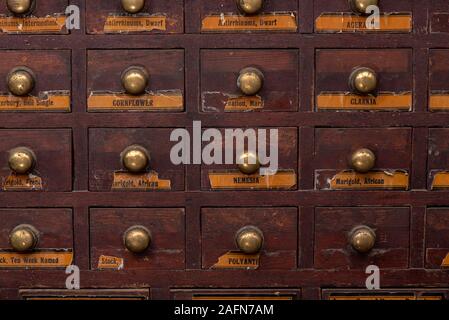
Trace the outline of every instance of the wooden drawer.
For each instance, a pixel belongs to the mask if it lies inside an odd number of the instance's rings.
[[[367,16],[364,16],[352,8],[349,0],[336,0],[330,2],[326,0],[314,0],[315,32],[335,33],[348,32],[352,33],[356,32],[391,33],[407,33],[412,32],[413,24],[412,14],[414,7],[413,1],[406,0],[390,1],[379,1],[379,12],[380,10],[379,26],[374,26],[371,21],[368,21],[370,29],[366,27]]]
[[[37,191],[37,190],[58,192],[69,191],[72,189],[72,137],[71,130],[67,129],[56,129],[40,130],[4,129],[0,131],[2,138],[0,141],[0,159],[2,159],[2,164],[0,167],[0,175],[2,179],[2,190],[15,191]],[[26,173],[15,173],[8,165],[14,150],[23,147],[30,151],[34,159],[34,167]]]
[[[429,9],[428,15],[429,15],[430,32],[435,33],[449,33],[449,2],[442,0],[433,0]]]
[[[88,33],[92,34],[115,33],[119,34],[140,33],[183,33],[184,27],[183,18],[184,20],[184,0],[178,0],[171,1],[159,0],[145,1],[144,7],[137,13],[128,13],[122,6],[120,0],[97,0],[95,1],[87,1],[86,6],[86,20]]]
[[[171,292],[171,298],[175,300],[300,300],[300,290],[286,289],[190,289],[173,289]]]
[[[298,230],[298,215],[297,208],[203,208],[201,218],[202,265],[203,269],[268,269],[295,269],[297,260]],[[263,238],[263,243],[259,253],[251,254],[244,254],[236,245],[236,235],[243,227],[252,226],[259,229]],[[260,260],[258,263],[254,261],[242,261],[246,258]]]
[[[448,146],[449,148],[449,129],[445,128],[431,128],[429,131],[428,154],[428,159],[427,163],[428,169],[428,188],[434,190],[438,190],[447,189],[449,186],[448,182],[449,176],[449,163],[448,159],[449,153]]]
[[[23,289],[18,292],[22,300],[28,300],[150,300],[150,294],[149,289],[109,289],[105,290],[101,289],[62,290],[53,289]]]
[[[276,148],[275,141],[269,138],[273,130],[278,130],[278,165],[278,169],[276,174],[264,177],[260,175],[260,171],[252,174],[247,174],[240,172],[236,159],[246,152],[245,148],[248,148],[247,144],[242,148],[244,152],[236,150],[236,143],[226,145],[226,130],[234,130],[236,132],[234,128],[222,129],[219,130],[223,138],[222,149],[222,164],[212,164],[208,165],[204,164],[201,166],[202,190],[291,190],[296,189],[297,182],[298,152],[297,146],[298,142],[298,135],[297,128],[285,128],[272,128],[242,128],[243,132],[248,134],[248,137],[256,137],[259,141],[257,154],[260,152],[260,143],[266,143],[267,155],[270,148]],[[225,156],[233,154],[234,164],[225,164]],[[262,164],[262,168],[268,168],[275,165],[273,157],[270,163]],[[265,138],[257,130],[265,130]],[[203,148],[208,144],[204,143]]]
[[[411,164],[411,128],[318,128],[315,132],[315,173],[316,189],[334,190],[345,189],[357,190],[362,189],[395,189],[406,190],[409,186],[409,175]],[[352,155],[360,149],[369,149],[375,156],[374,167],[366,173],[360,173],[352,169],[351,160]]]
[[[446,300],[449,298],[448,294],[448,290],[436,289],[383,289],[372,291],[364,289],[324,289],[322,292],[322,296],[324,300]]]
[[[407,268],[409,264],[410,213],[409,208],[352,207],[333,208],[329,207],[315,208],[315,225],[314,266],[319,269],[364,269],[370,265],[377,265],[380,269],[395,268]],[[358,233],[363,232],[367,226],[373,233],[373,238],[369,240],[368,236]],[[369,243],[374,238],[374,242]]]
[[[448,86],[449,75],[448,77],[449,68],[446,63],[449,58],[449,50],[445,49],[435,49],[429,51],[429,103],[429,111],[449,111],[449,84]]]
[[[176,208],[92,208],[90,212],[91,269],[115,269],[176,270],[183,269],[185,264],[185,218],[184,209]],[[131,252],[124,243],[129,230],[135,226],[144,227],[149,232],[151,239],[149,246],[145,251],[139,253]]]
[[[320,111],[328,110],[347,111],[363,110],[372,111],[411,111],[413,107],[412,99],[413,79],[413,59],[412,50],[406,49],[318,49],[316,53],[316,108]],[[351,89],[351,80],[358,71],[367,67],[376,74],[377,85],[371,94],[361,94]]]
[[[89,182],[90,190],[95,191],[104,191],[119,190],[123,191],[176,190],[174,191],[184,190],[184,166],[172,164],[170,160],[170,135],[173,129],[166,128],[112,129],[113,128],[105,129],[93,128],[89,130],[89,140],[90,150],[89,155],[90,171]],[[140,174],[129,174],[124,169],[121,158],[126,148],[138,145],[148,150],[150,159],[149,164],[149,168]]]
[[[199,0],[201,7],[201,31],[204,32],[297,32],[298,26],[298,0],[285,0],[281,1],[269,0],[264,0],[262,8],[257,12],[253,14],[245,14],[237,5],[236,1],[232,0],[215,0],[211,1],[205,0]]]
[[[184,110],[183,98],[184,86],[184,50],[89,50],[88,54],[87,97],[88,111],[180,111]],[[136,95],[127,94],[122,83],[122,76],[131,67],[143,68],[149,79],[144,93]]]
[[[425,257],[426,261],[425,264],[426,268],[436,269],[449,267],[449,238],[448,234],[449,226],[449,208],[428,208],[426,216],[425,247]]]
[[[201,80],[202,112],[269,111],[294,111],[298,109],[299,67],[299,55],[297,50],[203,50],[201,54]],[[257,93],[245,95],[237,85],[240,73],[245,74],[244,68],[257,68],[262,74],[263,86]],[[256,84],[251,87],[258,87]],[[241,82],[242,87],[245,82]]]
[[[20,111],[61,112],[66,112],[70,111],[71,99],[71,56],[69,50],[5,50],[0,52],[2,58],[0,61],[0,86],[1,90],[0,97],[0,111],[9,111],[13,112]],[[23,66],[34,78],[34,87],[29,94],[22,96],[14,96],[8,89],[8,78],[15,72],[23,69]]]
[[[18,268],[22,269],[37,268],[64,268],[72,263],[73,257],[73,238],[72,209],[56,208],[47,209],[41,208],[28,208],[26,209],[0,209],[0,219],[2,222],[0,228],[0,269],[7,268]],[[34,238],[33,244],[24,240],[24,244],[19,244],[22,246],[26,244],[30,246],[28,250],[22,252],[15,247],[13,245],[14,242],[10,239],[15,231],[21,232],[25,229],[27,233],[32,230]],[[15,238],[19,240],[24,238]]]

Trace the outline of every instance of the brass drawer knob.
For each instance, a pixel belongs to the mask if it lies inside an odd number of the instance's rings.
[[[144,67],[133,66],[126,69],[122,74],[121,79],[122,85],[124,89],[128,94],[135,95],[140,95],[144,93],[149,82],[149,73]]]
[[[8,75],[7,79],[7,83],[10,93],[16,96],[25,96],[29,94],[33,89],[35,85],[35,78],[32,71],[25,67],[17,67],[12,70]]]
[[[264,237],[262,232],[259,228],[252,226],[245,226],[237,232],[235,238],[236,244],[239,249],[246,254],[254,254],[260,252],[264,241]]]
[[[351,89],[354,93],[364,95],[369,94],[376,90],[378,83],[377,75],[375,71],[369,68],[361,67],[356,69],[351,73],[349,81],[349,85]]]
[[[15,251],[22,252],[31,250],[35,248],[38,242],[39,238],[39,234],[37,230],[33,226],[24,224],[16,227],[12,230],[9,236],[9,241],[11,246]]]
[[[249,15],[258,13],[262,9],[263,5],[263,0],[235,0],[237,1],[237,5],[239,9],[242,13],[247,14]]]
[[[378,0],[349,0],[349,3],[352,11],[356,12],[355,13],[364,15],[366,14],[366,10],[369,6],[373,5],[378,6]]]
[[[35,167],[36,158],[32,150],[25,147],[19,147],[9,151],[9,156],[8,163],[11,170],[18,174],[25,174],[31,171]]]
[[[256,173],[259,169],[261,165],[257,156],[257,155],[251,152],[246,152],[241,155],[240,158],[239,162],[240,162],[238,166],[240,171],[245,174],[252,174]]]
[[[370,150],[366,148],[362,148],[357,150],[351,155],[351,159],[350,162],[352,168],[356,171],[361,173],[365,173],[369,171],[374,167],[376,160],[375,154]]]
[[[142,226],[133,226],[126,231],[124,235],[124,244],[126,248],[130,251],[134,253],[141,253],[147,250],[150,245],[152,240],[151,233],[148,229]]]
[[[145,4],[145,0],[121,0],[121,3],[122,7],[127,13],[134,14],[139,12],[144,8]]]
[[[351,231],[350,238],[350,243],[353,248],[358,252],[362,253],[366,253],[370,251],[374,247],[376,239],[376,235],[373,229],[367,226],[358,226]]]
[[[249,67],[241,70],[237,81],[237,85],[243,94],[249,96],[257,94],[261,90],[263,86],[264,81],[264,77],[261,71],[255,68]]]
[[[28,13],[31,11],[34,4],[34,0],[7,0],[6,3],[8,10],[14,14],[21,15]]]
[[[133,145],[126,148],[122,153],[122,163],[125,169],[133,173],[137,173],[142,172],[146,170],[149,164],[150,158],[149,153],[144,147],[137,145]]]

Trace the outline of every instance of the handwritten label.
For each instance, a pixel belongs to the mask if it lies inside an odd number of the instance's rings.
[[[152,172],[140,174],[133,174],[126,172],[115,172],[112,186],[112,190],[135,190],[139,191],[158,190],[171,190],[171,181],[159,179],[158,174],[152,170]]]
[[[174,90],[170,91],[161,91],[154,93],[150,93],[138,96],[134,96],[121,93],[110,93],[92,92],[88,99],[88,111],[166,111],[183,111],[184,109],[182,92],[178,90]]]
[[[33,96],[20,97],[7,94],[0,94],[0,111],[39,111],[52,112],[54,111],[69,112],[71,108],[70,107],[71,99],[69,91],[51,91],[47,92],[41,92],[37,97]]]
[[[116,33],[139,32],[149,32],[155,30],[165,31],[167,27],[167,19],[164,15],[138,16],[123,16],[111,15],[107,17],[104,27],[104,33]]]
[[[56,16],[42,17],[14,17],[0,16],[0,28],[1,32],[6,33],[60,33],[65,26],[66,16],[62,15],[54,15]]]
[[[363,189],[367,190],[374,189],[392,189],[407,190],[409,186],[409,176],[407,172],[401,171],[373,171],[366,173],[358,173],[349,169],[348,171],[339,172],[330,178],[328,185],[320,189],[341,190],[350,190]]]
[[[252,255],[246,254],[236,251],[230,251],[219,257],[218,261],[211,267],[214,269],[244,269],[248,270],[249,269],[254,270],[259,267],[260,259],[260,254],[256,254]]]
[[[380,28],[374,28],[370,29],[366,27],[367,16],[360,16],[348,13],[324,13],[317,18],[315,22],[315,29],[319,32],[406,32],[408,33],[412,31],[412,15],[408,13],[398,13],[382,14],[379,19],[380,24]]]
[[[98,269],[109,269],[122,270],[124,267],[124,259],[122,258],[110,256],[101,255],[99,258],[98,263]]]
[[[412,93],[380,93],[376,96],[368,95],[370,96],[364,96],[347,93],[322,93],[317,96],[317,108],[320,110],[370,110],[374,111],[391,110],[399,110],[410,111],[412,107]]]
[[[297,180],[296,174],[294,170],[279,170],[276,174],[263,176],[258,174],[254,174],[250,175],[244,174],[239,171],[212,171],[208,173],[210,184],[212,189],[267,189],[265,190],[274,189],[290,189],[296,186]]]
[[[11,173],[4,181],[3,186],[3,190],[8,191],[32,191],[43,190],[42,178],[33,174],[19,174]]]
[[[73,257],[73,253],[71,249],[43,249],[39,251],[35,251],[27,253],[20,253],[8,251],[0,251],[0,268],[46,268],[65,267],[72,264]]]
[[[298,27],[297,26],[296,16],[294,12],[288,13],[278,13],[274,12],[261,15],[251,16],[246,16],[230,14],[219,14],[206,16],[202,21],[202,32],[251,31],[285,31],[296,32]]]
[[[225,106],[225,111],[227,112],[250,111],[258,110],[263,108],[263,101],[261,97],[259,96],[244,96],[240,97],[232,97],[227,100]]]

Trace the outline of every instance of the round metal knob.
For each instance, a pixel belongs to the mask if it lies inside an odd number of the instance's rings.
[[[125,169],[133,173],[136,173],[145,171],[149,164],[150,158],[148,151],[142,147],[137,145],[133,145],[125,149],[122,153],[122,163]]]
[[[25,147],[19,147],[9,151],[9,156],[8,163],[11,170],[18,174],[25,174],[31,171],[35,164],[35,156],[33,152],[29,149]]]
[[[35,85],[35,79],[32,71],[25,67],[16,68],[10,72],[7,78],[7,85],[10,93],[16,96],[24,96],[29,94],[33,89]]]
[[[262,9],[263,5],[263,0],[235,0],[237,1],[237,5],[239,9],[242,13],[247,14],[249,15],[258,13]]]
[[[8,10],[14,14],[21,15],[28,13],[31,11],[34,3],[34,0],[7,0],[6,3]]]
[[[378,6],[378,0],[349,0],[349,3],[351,8],[355,13],[364,15],[367,14],[366,11],[367,8],[372,5]]]
[[[358,68],[352,72],[350,76],[349,83],[351,90],[357,94],[361,94],[363,95],[372,93],[377,87],[378,81],[376,72],[370,68],[362,67],[363,68]]]
[[[33,226],[29,225],[19,225],[12,230],[9,236],[9,241],[11,246],[15,251],[22,252],[31,250],[35,248],[39,240],[38,236],[38,232]]]
[[[239,249],[246,254],[253,254],[257,253],[261,250],[263,243],[264,239],[262,231],[256,227],[252,226],[246,226],[239,230],[236,234],[235,238],[236,244]]]
[[[374,167],[376,160],[375,154],[370,150],[365,148],[363,148],[355,151],[351,156],[351,165],[354,170],[361,173],[365,173],[369,171]]]
[[[374,247],[376,239],[376,235],[374,231],[370,227],[364,226],[358,226],[351,231],[350,238],[350,243],[353,248],[357,251],[361,253],[365,253],[370,251]]]
[[[123,8],[127,13],[134,14],[139,12],[144,8],[145,4],[145,0],[121,0],[121,3]]]
[[[151,237],[151,232],[146,228],[142,226],[134,226],[125,231],[124,237],[124,244],[126,248],[130,251],[134,253],[141,253],[148,249],[151,243],[152,238]]]
[[[257,156],[257,155],[251,152],[245,152],[247,153],[243,153],[240,157],[240,162],[238,166],[240,171],[245,174],[252,174],[256,173],[259,169],[261,165]]]
[[[149,82],[149,75],[147,71],[142,67],[130,67],[124,71],[121,77],[122,86],[128,94],[135,95],[140,95],[144,93],[147,86]]]
[[[262,89],[264,81],[264,77],[261,71],[255,68],[248,67],[250,68],[245,68],[241,70],[237,81],[237,85],[243,94],[248,95],[254,95],[258,93]]]

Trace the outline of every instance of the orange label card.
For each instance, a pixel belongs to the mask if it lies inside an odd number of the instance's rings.
[[[269,13],[261,15],[251,16],[246,16],[230,14],[219,14],[206,16],[202,21],[202,32],[222,32],[245,31],[285,31],[296,32],[298,27],[295,13]]]
[[[449,171],[441,171],[443,172],[438,172],[434,175],[431,188],[432,190],[439,189],[444,189],[449,188]]]
[[[0,16],[0,30],[5,33],[60,33],[65,26],[66,20],[66,16],[62,15],[54,15],[56,16],[42,17],[26,17],[22,18],[18,17],[12,17]]]
[[[37,97],[32,96],[20,97],[4,94],[0,94],[0,111],[37,111],[52,112],[54,111],[69,112],[71,108],[70,107],[71,101],[70,92],[66,91],[54,91],[50,92],[44,92],[40,93]]]
[[[225,111],[227,112],[250,111],[258,110],[263,108],[263,101],[261,97],[259,96],[243,96],[241,97],[235,97],[229,98],[226,102],[225,107]]]
[[[32,174],[16,174],[12,173],[4,180],[3,187],[3,191],[35,191],[43,189],[42,180],[40,177]]]
[[[219,257],[218,261],[211,267],[214,269],[256,269],[259,267],[260,259],[260,255],[258,254],[251,255],[242,253],[237,251],[230,251]]]
[[[317,106],[318,110],[371,110],[375,111],[388,110],[399,110],[410,111],[412,108],[412,93],[381,93],[376,96],[361,96],[348,93],[322,93],[317,96]]]
[[[116,33],[139,32],[149,32],[155,30],[166,31],[167,18],[163,15],[141,16],[118,16],[112,15],[107,17],[104,27],[104,33]]]
[[[374,171],[362,174],[354,171],[345,171],[338,173],[331,179],[329,187],[332,190],[342,190],[349,189],[347,190],[362,189],[394,189],[407,190],[409,186],[409,177],[408,173],[401,171],[385,172],[387,171]]]
[[[125,259],[111,256],[100,255],[98,262],[98,269],[113,269],[120,270],[124,268],[124,260]]]
[[[112,190],[135,190],[139,191],[158,190],[171,190],[171,181],[159,179],[158,175],[155,171],[147,173],[139,174],[133,174],[126,172],[115,172],[113,181]]]
[[[239,171],[213,171],[209,172],[209,180],[212,189],[267,189],[265,190],[274,189],[290,189],[296,186],[297,180],[296,174],[294,170],[282,170],[273,175],[266,175],[264,176],[257,174],[250,175],[244,174]]]
[[[429,102],[429,109],[432,111],[448,111],[449,109],[449,94],[447,93],[433,93],[430,95]]]
[[[44,249],[44,250],[29,252],[31,253],[19,253],[8,251],[0,251],[0,268],[49,268],[64,267],[71,265],[73,258],[73,253],[71,249],[60,249],[62,250],[54,249]]]
[[[409,295],[406,294],[402,295],[345,295],[334,295],[329,297],[329,300],[442,300],[442,297],[437,295],[433,296],[421,296],[417,297],[416,295],[412,294]]]

